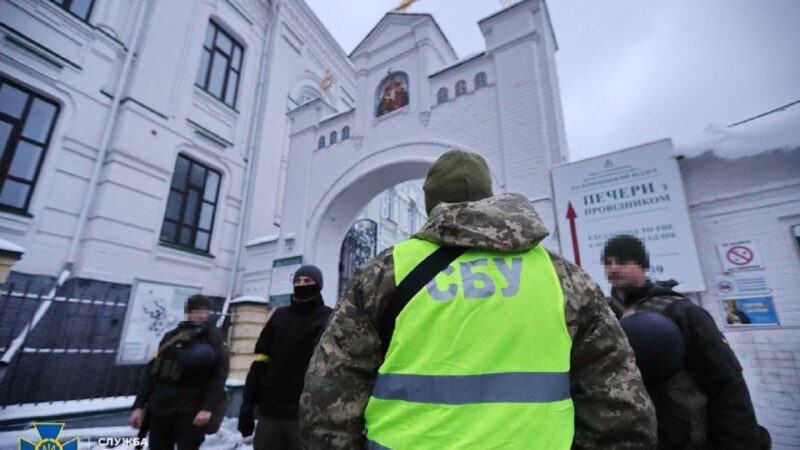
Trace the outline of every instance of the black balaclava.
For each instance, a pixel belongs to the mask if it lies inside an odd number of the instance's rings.
[[[302,286],[294,286],[294,296],[296,300],[302,301],[314,298],[320,294],[323,286],[323,275],[319,268],[313,265],[303,265],[294,273],[294,281],[301,276],[305,276],[314,280],[317,284]]]

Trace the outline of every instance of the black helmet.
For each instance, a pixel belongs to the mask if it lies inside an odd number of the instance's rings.
[[[633,314],[620,320],[620,324],[626,335],[635,354],[636,360],[645,384],[656,385],[668,380],[674,376],[682,369],[685,352],[683,337],[679,327],[669,318],[659,313],[648,311]]]
[[[183,348],[179,353],[178,358],[178,363],[183,373],[190,375],[200,375],[205,373],[214,365],[216,358],[216,353],[211,345],[202,342],[193,344]]]

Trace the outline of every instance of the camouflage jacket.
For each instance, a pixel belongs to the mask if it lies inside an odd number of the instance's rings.
[[[655,413],[636,366],[631,348],[607,305],[599,288],[582,270],[552,252],[550,256],[561,281],[565,302],[565,316],[570,336],[573,341],[571,359],[571,394],[575,409],[575,435],[573,449],[652,448],[656,440]],[[382,362],[381,342],[377,329],[380,314],[395,288],[392,249],[388,249],[359,269],[339,302],[310,362],[300,403],[300,425],[304,443],[308,449],[365,449],[363,412],[373,389],[378,369]],[[442,244],[506,252],[524,252],[538,244],[548,233],[529,201],[519,194],[504,194],[479,201],[438,205],[425,225],[414,237]]]

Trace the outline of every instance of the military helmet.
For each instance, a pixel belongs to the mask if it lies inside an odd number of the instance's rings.
[[[631,315],[620,320],[620,325],[626,334],[635,354],[636,360],[645,384],[656,385],[666,381],[675,376],[683,367],[685,352],[683,336],[678,326],[669,318],[662,314],[650,311],[645,311]]]
[[[215,362],[216,358],[216,353],[211,345],[203,342],[190,345],[180,350],[178,357],[178,363],[183,373],[189,375],[201,375],[211,369]]]

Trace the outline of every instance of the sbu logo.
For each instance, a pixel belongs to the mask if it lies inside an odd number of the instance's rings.
[[[64,423],[35,423],[34,426],[40,438],[39,442],[35,444],[24,439],[20,438],[19,447],[20,450],[78,450],[79,437],[75,437],[67,442],[63,443],[58,439],[65,425]]]

